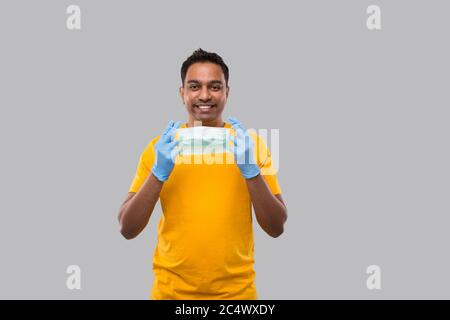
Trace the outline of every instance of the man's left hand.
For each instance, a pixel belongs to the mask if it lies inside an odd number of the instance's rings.
[[[256,163],[254,157],[254,144],[252,139],[249,134],[245,128],[237,119],[232,117],[228,117],[227,119],[230,123],[235,131],[237,135],[236,137],[232,136],[230,137],[233,143],[233,152],[235,159],[243,177],[246,179],[250,179],[255,177],[260,174],[260,168]]]

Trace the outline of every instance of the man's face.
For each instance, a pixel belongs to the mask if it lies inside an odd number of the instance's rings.
[[[180,95],[187,109],[191,121],[201,121],[203,124],[214,123],[221,120],[221,116],[227,100],[229,88],[226,85],[224,74],[220,66],[214,63],[207,62],[193,63],[188,69],[183,86],[180,89]]]

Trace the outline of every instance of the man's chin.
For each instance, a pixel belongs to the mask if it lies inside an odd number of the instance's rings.
[[[214,120],[218,118],[220,118],[220,114],[216,112],[200,113],[202,112],[194,112],[190,114],[192,115],[194,119],[203,120]]]
[[[216,118],[208,116],[197,116],[196,118],[195,116],[195,121],[206,123],[206,122],[210,122],[216,120]]]
[[[194,118],[194,121],[201,122],[201,123],[205,123],[214,122],[220,120],[220,116],[202,115],[196,115],[192,118]]]

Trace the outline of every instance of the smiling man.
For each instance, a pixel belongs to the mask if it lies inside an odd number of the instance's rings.
[[[258,299],[255,283],[253,226],[252,221],[252,204],[258,224],[265,232],[275,238],[282,234],[287,215],[269,150],[261,138],[247,130],[237,119],[229,117],[227,122],[222,121],[222,115],[229,93],[229,69],[218,54],[198,49],[182,64],[180,95],[188,113],[187,123],[170,121],[163,133],[151,140],[142,154],[127,197],[119,210],[119,221],[122,235],[127,239],[135,238],[146,226],[159,198],[163,212],[158,227],[158,242],[153,258],[154,281],[151,293],[151,299]],[[178,129],[200,126],[229,129],[232,133],[230,142],[233,161],[220,164],[178,162],[177,140],[176,135]]]

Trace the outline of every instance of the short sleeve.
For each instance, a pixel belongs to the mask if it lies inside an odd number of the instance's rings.
[[[140,188],[147,178],[154,163],[155,159],[154,145],[158,140],[159,136],[151,141],[147,146],[140,156],[138,166],[136,170],[136,173],[133,179],[130,187],[128,192],[138,192]]]
[[[271,153],[266,143],[262,137],[258,135],[254,132],[249,132],[255,143],[255,147],[254,149],[256,162],[260,168],[261,174],[265,180],[269,188],[273,194],[281,194],[281,189],[276,175],[278,168],[274,163]]]

